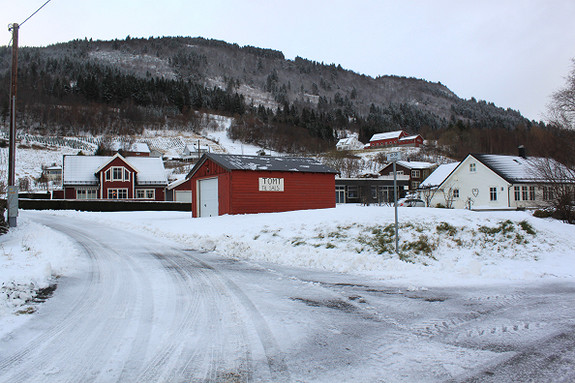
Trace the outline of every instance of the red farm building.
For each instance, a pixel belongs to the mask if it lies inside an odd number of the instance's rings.
[[[150,157],[124,157],[119,154],[112,156],[64,156],[63,165],[63,181],[64,198],[69,199],[131,199],[165,201],[165,191],[168,181],[163,163],[160,158]]]
[[[232,155],[207,153],[202,156],[181,185],[189,185],[192,193],[192,213],[194,217],[202,217],[229,214],[246,214],[327,208],[335,208],[335,176],[337,172],[310,158],[299,158],[256,156]]]
[[[397,131],[387,132],[374,134],[370,140],[369,147],[371,149],[375,148],[392,147],[402,146],[415,147],[420,147],[423,143],[423,139],[421,135],[409,135],[402,130]]]

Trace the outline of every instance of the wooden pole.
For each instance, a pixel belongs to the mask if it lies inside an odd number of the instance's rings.
[[[12,49],[11,87],[10,90],[10,130],[9,153],[8,189],[7,201],[8,215],[8,222],[10,227],[17,227],[18,203],[18,189],[15,183],[15,171],[16,149],[16,110],[17,88],[18,58],[18,35],[19,25],[15,23],[8,27],[13,34]]]

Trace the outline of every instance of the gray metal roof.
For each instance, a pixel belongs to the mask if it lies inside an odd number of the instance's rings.
[[[262,156],[236,155],[208,153],[204,155],[206,159],[210,159],[229,170],[274,171],[298,172],[321,173],[338,173],[337,171],[330,168],[316,160],[311,158],[276,157]],[[200,161],[202,164],[204,161]]]
[[[539,157],[526,157],[505,155],[483,154],[470,154],[492,170],[497,174],[510,183],[548,182],[549,181],[542,172],[540,168],[551,165],[554,168],[559,169],[564,166],[553,160]]]

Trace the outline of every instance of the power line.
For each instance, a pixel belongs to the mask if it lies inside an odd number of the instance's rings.
[[[27,21],[31,18],[37,13],[52,0],[47,0],[46,2],[33,13],[21,23],[18,25],[21,26]]]

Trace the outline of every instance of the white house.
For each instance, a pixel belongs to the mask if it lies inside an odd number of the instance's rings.
[[[337,142],[336,147],[337,150],[360,150],[364,148],[364,144],[359,141],[357,135],[351,135],[351,136],[344,138],[341,139]]]
[[[196,160],[198,159],[204,154],[209,152],[209,147],[206,145],[202,145],[199,140],[197,143],[189,144],[186,145],[183,151],[182,155],[182,159],[187,160],[192,159]]]
[[[433,192],[430,205],[435,207],[439,204],[447,207],[458,208],[483,209],[509,209],[538,207],[546,205],[552,197],[552,190],[548,179],[540,174],[542,165],[552,163],[556,166],[563,166],[552,160],[536,157],[483,154],[469,154],[443,179]],[[422,183],[421,187],[434,187],[432,180],[426,180]],[[448,168],[444,168],[440,171],[445,174]]]

